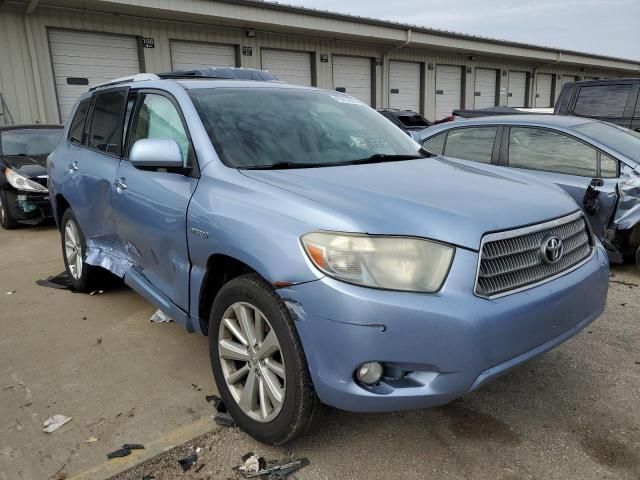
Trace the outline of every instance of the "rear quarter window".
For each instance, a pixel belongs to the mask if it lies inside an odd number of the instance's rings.
[[[614,85],[604,85],[584,86],[580,88],[574,108],[574,113],[578,115],[592,117],[623,117],[629,94],[632,89],[632,85],[627,84]]]
[[[80,103],[72,120],[71,123],[68,134],[68,140],[72,143],[79,145],[83,143],[83,135],[86,118],[87,114],[90,104],[90,98],[80,102]]]

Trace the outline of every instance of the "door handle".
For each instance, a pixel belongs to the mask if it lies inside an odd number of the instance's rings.
[[[125,179],[123,178],[115,180],[113,184],[116,189],[118,193],[121,193],[128,188],[126,184],[124,183]]]
[[[79,165],[78,161],[74,161],[70,164],[69,165],[69,173],[72,174],[77,171],[79,170]]]

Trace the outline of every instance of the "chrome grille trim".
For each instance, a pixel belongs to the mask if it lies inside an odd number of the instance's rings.
[[[566,217],[527,227],[485,235],[481,243],[474,291],[477,296],[493,299],[537,286],[569,273],[579,267],[591,258],[594,250],[591,232],[582,212],[578,211]],[[540,251],[543,240],[550,235],[558,235],[563,241],[563,255],[559,262],[554,264],[543,263]]]

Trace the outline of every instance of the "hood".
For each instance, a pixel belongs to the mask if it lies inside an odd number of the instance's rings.
[[[0,159],[0,165],[3,167],[7,167],[24,176],[30,178],[36,177],[47,174],[46,163],[47,156],[2,156]]]
[[[563,191],[554,185],[543,183],[528,175],[489,165],[484,165],[438,157],[417,160],[336,167],[283,170],[241,170],[245,175],[310,199],[325,207],[348,217],[361,226],[362,232],[372,234],[405,235],[429,238],[477,250],[482,236],[486,232],[504,230],[537,223],[563,216],[578,210],[576,203]]]

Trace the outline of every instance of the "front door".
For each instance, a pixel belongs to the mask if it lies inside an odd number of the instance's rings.
[[[596,187],[600,192],[597,197],[599,207],[594,211],[584,210],[594,232],[599,238],[603,238],[605,230],[609,224],[617,202],[617,161],[577,139],[563,133],[541,128],[525,127],[510,127],[508,142],[508,166],[521,168],[536,176],[559,186],[572,196],[578,205],[582,208],[585,195],[593,179],[598,179],[600,185]]]
[[[165,169],[141,170],[134,167],[124,157],[117,172],[114,195],[117,231],[129,259],[137,270],[153,286],[184,311],[188,311],[190,265],[187,242],[186,223],[187,208],[198,181],[191,173],[195,158],[186,125],[182,118],[178,105],[174,99],[162,92],[144,91],[139,93],[132,117],[128,143],[129,147],[139,140],[150,138],[174,139],[180,145],[185,163],[185,169],[169,170]]]

